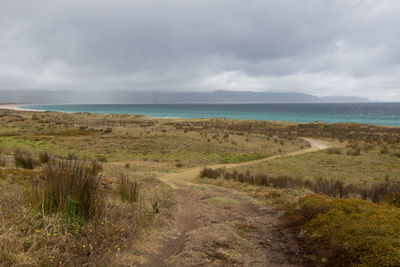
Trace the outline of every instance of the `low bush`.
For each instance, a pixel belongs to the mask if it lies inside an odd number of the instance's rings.
[[[221,176],[224,171],[222,170],[224,169],[217,169],[213,170],[212,168],[208,168],[204,167],[200,172],[200,178],[205,178],[205,177],[213,179],[215,179]]]
[[[386,204],[375,204],[364,200],[346,199],[336,199],[319,195],[309,195],[289,207],[284,218],[284,226],[294,230],[304,239],[306,248],[317,266],[400,266],[400,209]]]
[[[356,149],[351,149],[347,151],[347,155],[354,156],[360,156],[361,152],[362,151],[358,148],[354,148]]]
[[[176,165],[177,168],[181,168],[183,166],[181,162],[177,162]]]
[[[139,186],[137,181],[129,179],[129,177],[124,175],[120,175],[119,178],[119,193],[122,201],[135,202],[137,202],[139,197]]]
[[[341,155],[341,150],[342,149],[333,147],[331,148],[326,149],[326,153],[329,154],[334,154]]]

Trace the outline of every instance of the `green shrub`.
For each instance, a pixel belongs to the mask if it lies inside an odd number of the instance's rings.
[[[396,207],[385,204],[375,204],[364,200],[344,199],[336,199],[319,195],[311,195],[299,200],[299,202],[289,207],[287,215],[284,217],[285,221],[284,225],[298,232],[302,237],[306,243],[306,248],[317,265],[328,266],[400,266],[400,209]]]

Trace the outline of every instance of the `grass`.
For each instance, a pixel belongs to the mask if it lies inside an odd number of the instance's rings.
[[[137,181],[129,179],[130,178],[125,175],[121,174],[119,177],[119,193],[122,201],[135,202],[137,202],[139,197],[139,185]]]
[[[0,156],[0,167],[6,167],[7,163],[7,158],[3,156]]]
[[[33,169],[38,165],[38,161],[33,157],[32,153],[25,151],[24,151],[17,149],[14,153],[14,158],[15,166],[18,167],[26,169]]]
[[[334,152],[339,150],[342,154],[334,153],[330,150],[316,152],[295,156],[285,157],[253,165],[236,168],[237,172],[244,173],[249,170],[252,173],[261,173],[270,176],[287,176],[311,180],[324,179],[341,181],[345,183],[363,184],[365,183],[369,184],[378,183],[384,181],[387,177],[394,181],[400,181],[400,158],[394,155],[398,149],[393,149],[387,154],[381,154],[382,147],[375,146],[367,150],[363,150],[359,156],[346,155],[351,148],[335,148]]]
[[[0,146],[7,150],[18,148],[31,151],[36,154],[43,151],[56,151],[60,155],[65,156],[69,153],[73,153],[80,157],[87,157],[91,159],[96,159],[100,156],[106,161],[115,161],[130,160],[168,162],[172,170],[177,159],[185,166],[189,167],[201,164],[241,162],[281,153],[300,149],[305,144],[302,140],[279,138],[279,143],[264,135],[233,132],[222,129],[211,129],[199,131],[188,130],[167,120],[153,119],[131,115],[70,114],[63,114],[52,112],[44,114],[36,114],[34,120],[29,112],[10,112],[0,111],[4,116],[0,117],[0,125],[9,129],[19,129],[11,135],[0,136]]]
[[[54,213],[58,213],[66,217],[69,222],[78,222],[82,219],[86,220],[100,217],[105,207],[103,193],[100,187],[100,176],[98,176],[99,168],[96,162],[89,164],[84,160],[79,160],[57,159],[54,158],[48,162],[42,173],[37,177],[33,176],[30,182],[30,187],[27,188],[27,199],[31,206],[39,212],[48,215]]]
[[[255,204],[259,204],[262,205],[267,204],[271,204],[276,207],[280,207],[285,205],[289,203],[293,203],[297,201],[300,197],[304,196],[310,193],[310,191],[304,188],[298,189],[293,189],[289,188],[281,189],[271,187],[267,187],[259,186],[243,183],[236,182],[232,180],[227,180],[222,178],[214,179],[210,179],[198,178],[194,181],[200,184],[209,184],[226,188],[229,188],[241,192],[243,192],[255,200]]]
[[[233,171],[229,171],[225,169],[219,169],[203,168],[200,172],[199,178],[221,179],[228,180],[239,183],[252,185],[256,186],[283,189],[306,189],[313,192],[337,198],[358,198],[367,199],[373,202],[386,202],[391,203],[400,207],[400,203],[399,199],[400,193],[400,181],[391,181],[387,179],[383,182],[369,185],[365,184],[345,184],[338,180],[321,179],[313,180],[309,180],[301,178],[295,178],[287,176],[279,176],[275,177],[262,174],[252,174],[248,171],[245,173],[239,173],[235,170]]]
[[[345,199],[334,199],[318,195],[311,195],[301,199],[302,200],[290,207],[285,218],[286,227],[292,228],[300,234],[306,243],[306,247],[312,258],[317,265],[328,266],[396,266],[400,265],[400,209],[386,204],[374,204],[363,200]]]
[[[225,197],[217,197],[215,198],[211,198],[209,201],[212,203],[216,205],[231,204],[236,204],[239,202],[236,200],[231,198]]]
[[[108,115],[81,113],[69,114],[50,112],[40,113],[0,110],[0,208],[0,262],[6,265],[112,265],[120,254],[133,248],[140,252],[140,244],[154,228],[169,224],[176,205],[176,192],[155,178],[151,172],[173,172],[178,169],[211,164],[243,162],[303,149],[310,146],[299,137],[311,137],[335,142],[339,147],[302,155],[280,158],[262,163],[239,167],[235,171],[205,169],[201,176],[214,179],[197,178],[197,182],[226,187],[241,191],[256,199],[255,203],[270,203],[282,207],[288,205],[286,226],[297,232],[308,243],[309,253],[317,265],[399,265],[398,256],[399,223],[398,200],[400,176],[400,128],[353,124],[333,124],[315,123],[305,124],[215,119],[154,119],[136,115],[112,114]],[[362,200],[333,198],[316,195],[307,196],[313,191],[338,197],[364,197],[379,203],[375,204]],[[215,204],[235,204],[228,198],[216,198],[209,200]],[[240,232],[252,231],[245,225],[237,225]],[[27,153],[20,152],[15,159],[11,156],[17,148]],[[14,161],[22,168],[14,168]],[[53,158],[52,153],[62,157]],[[120,172],[125,174],[118,179]]]
[[[16,163],[21,158],[25,160],[22,166],[27,168],[0,168],[0,217],[2,221],[0,225],[0,262],[6,266],[21,265],[46,266],[51,265],[104,265],[111,264],[118,253],[131,249],[133,245],[138,245],[143,237],[141,233],[145,230],[163,225],[166,219],[175,206],[174,195],[169,188],[153,179],[142,179],[141,188],[145,194],[142,198],[136,195],[135,202],[121,202],[118,190],[113,187],[115,180],[104,180],[97,174],[103,169],[100,164],[87,160],[82,160],[71,154],[68,158],[54,157],[47,152],[37,153],[17,151],[16,156]],[[36,161],[36,157],[45,165],[40,168],[33,168],[27,167],[26,160],[31,159]],[[156,202],[158,206],[156,214],[151,206]],[[10,156],[1,155],[1,158],[10,158]]]

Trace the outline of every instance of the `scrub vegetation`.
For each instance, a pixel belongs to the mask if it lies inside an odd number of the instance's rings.
[[[260,236],[276,244],[302,248],[290,254],[297,258],[292,261],[324,266],[394,266],[400,264],[398,237],[400,221],[400,128],[346,123],[342,124],[311,123],[307,124],[217,119],[155,119],[138,115],[38,112],[0,110],[0,263],[9,266],[46,266],[146,264],[163,265],[165,256],[182,265],[195,265],[206,261],[208,265],[263,264],[262,257],[276,256],[278,264],[284,262],[277,255],[283,254],[280,248],[270,254],[264,254],[273,248],[259,241]],[[329,144],[329,148],[321,150],[311,147],[308,137]],[[266,225],[277,220],[283,212],[278,231],[285,234],[278,236]],[[183,252],[178,255],[169,255],[171,250]],[[292,234],[297,237],[281,241]]]

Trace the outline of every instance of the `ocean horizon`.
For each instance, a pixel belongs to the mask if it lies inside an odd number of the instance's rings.
[[[135,114],[158,118],[183,118],[187,119],[200,118],[218,118],[271,121],[281,121],[303,123],[307,123],[317,121],[329,123],[343,123],[348,122],[392,126],[400,126],[400,103],[383,103],[332,103],[288,104],[284,103],[280,104],[237,104],[233,103],[219,104],[81,104],[37,105],[19,105],[18,107],[24,109],[46,111],[68,112],[69,113],[84,112],[104,114]]]

